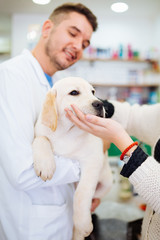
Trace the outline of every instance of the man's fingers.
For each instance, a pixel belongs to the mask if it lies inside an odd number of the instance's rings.
[[[93,199],[92,199],[91,212],[94,212],[97,207],[98,207],[100,203],[100,199],[96,198],[95,198]]]

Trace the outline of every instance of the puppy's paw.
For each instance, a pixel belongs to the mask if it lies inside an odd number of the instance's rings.
[[[34,168],[37,176],[42,177],[40,178],[44,181],[49,180],[51,180],[51,178],[52,178],[55,171],[56,167],[54,159],[54,156],[50,157],[45,157],[41,158],[41,157],[37,159],[34,159]]]
[[[73,232],[72,240],[83,240],[86,238],[82,235],[81,235],[79,231],[74,227]]]
[[[90,234],[93,230],[93,225],[91,221],[91,216],[87,217],[89,218],[84,218],[84,216],[79,218],[76,217],[76,220],[74,215],[74,225],[73,236],[73,240],[82,240],[86,237],[90,235]]]

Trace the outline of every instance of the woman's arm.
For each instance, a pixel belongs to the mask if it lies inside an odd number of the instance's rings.
[[[134,186],[139,195],[143,197],[150,206],[156,211],[160,214],[160,173],[159,175],[160,169],[160,164],[153,157],[149,157],[140,147],[135,146],[132,148],[125,154],[131,156],[127,164],[124,164],[121,173],[124,177],[127,177]],[[88,132],[115,144],[120,150],[122,153],[131,143],[132,145],[133,141],[127,133],[119,123],[111,119],[106,119],[91,115],[85,115],[74,105],[72,105],[73,111],[74,109],[75,115],[71,110],[65,109],[67,117],[76,125],[82,129]]]
[[[112,117],[112,119],[113,119],[119,122],[125,129],[130,136],[134,136],[140,140],[152,146],[152,148],[158,139],[160,134],[160,126],[159,122],[160,116],[160,103],[159,103],[151,105],[144,104],[146,105],[140,105],[136,104],[132,105],[126,102],[111,101],[114,107],[114,113]]]

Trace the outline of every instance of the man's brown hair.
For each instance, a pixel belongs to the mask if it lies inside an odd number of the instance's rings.
[[[82,4],[80,3],[66,3],[61,5],[54,10],[49,17],[50,20],[55,21],[57,20],[59,16],[63,16],[63,19],[68,13],[75,12],[79,13],[85,16],[91,25],[93,29],[93,31],[97,31],[96,30],[98,26],[97,19],[95,15],[91,12],[91,10]]]

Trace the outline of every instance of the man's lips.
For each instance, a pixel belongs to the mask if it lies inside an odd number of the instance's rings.
[[[70,50],[66,49],[65,48],[65,53],[67,56],[68,58],[69,56],[69,60],[75,60],[76,58],[76,53]]]

